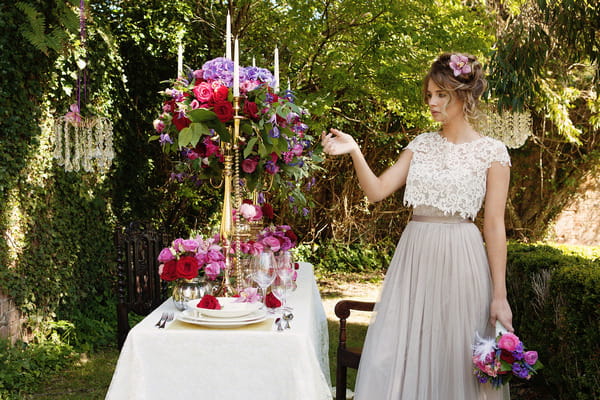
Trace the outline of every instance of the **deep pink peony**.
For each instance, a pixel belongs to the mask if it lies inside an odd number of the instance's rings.
[[[509,332],[504,334],[499,338],[498,345],[499,348],[510,352],[515,351],[515,350],[520,342],[519,338],[514,334]]]

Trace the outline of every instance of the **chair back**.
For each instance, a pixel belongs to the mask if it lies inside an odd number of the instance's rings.
[[[159,263],[157,258],[161,250],[169,244],[169,240],[166,234],[158,232],[145,223],[134,222],[125,227],[119,227],[115,234],[115,243],[117,252],[118,296],[117,314],[118,326],[118,342],[120,349],[130,328],[129,326],[128,313],[133,312],[139,315],[147,315],[161,304],[167,297],[167,286],[160,278],[158,274]]]

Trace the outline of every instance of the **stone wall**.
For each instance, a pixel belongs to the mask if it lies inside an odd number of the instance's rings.
[[[549,232],[548,239],[561,243],[579,245],[600,246],[600,175],[596,172],[592,172],[586,176],[577,190],[577,194],[555,219],[553,226]]]
[[[0,292],[0,338],[9,339],[13,343],[22,338],[22,327],[21,314],[15,305],[12,299]]]

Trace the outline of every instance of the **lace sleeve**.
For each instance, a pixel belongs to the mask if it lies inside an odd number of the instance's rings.
[[[423,152],[427,150],[427,138],[431,136],[431,132],[427,133],[424,133],[419,135],[408,144],[405,148],[410,150],[414,153],[415,152]],[[434,131],[433,134],[437,134]]]
[[[512,166],[509,154],[506,145],[499,141],[491,138],[488,140],[492,141],[492,145],[486,148],[486,152],[485,156],[488,161],[487,167],[489,168],[493,162],[498,162],[504,166]]]

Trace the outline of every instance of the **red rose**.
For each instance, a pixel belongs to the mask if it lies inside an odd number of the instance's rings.
[[[515,361],[515,359],[512,353],[508,351],[504,350],[502,350],[500,355],[500,359],[505,361],[511,364]]]
[[[234,113],[232,104],[227,101],[219,101],[215,103],[213,110],[221,122],[225,122],[230,121],[233,117]]]
[[[293,243],[296,243],[298,238],[292,230],[288,230],[285,232],[285,236],[289,238]]]
[[[281,302],[273,293],[269,293],[266,297],[265,303],[268,308],[278,308],[282,306]]]
[[[256,169],[258,162],[256,159],[252,158],[248,158],[244,160],[241,162],[242,170],[246,173],[253,173]]]
[[[274,212],[273,208],[270,204],[266,203],[260,208],[262,208],[263,216],[270,220],[272,220],[274,217]]]
[[[182,115],[178,113],[175,113],[173,118],[173,122],[176,127],[178,131],[180,131],[184,128],[189,126],[191,124],[191,120],[184,116],[180,116]]]
[[[220,86],[214,93],[213,97],[214,97],[215,102],[226,101],[228,98],[229,93],[229,89],[225,86]]]
[[[176,269],[177,260],[172,260],[167,262],[166,262],[163,267],[162,274],[160,275],[161,279],[165,280],[166,281],[172,281],[178,278],[177,274]]]
[[[207,294],[205,294],[197,305],[197,308],[201,308],[219,310],[222,308],[217,298],[211,295]]]
[[[179,277],[186,279],[190,279],[195,278],[198,274],[198,270],[199,266],[196,258],[191,256],[184,256],[179,259],[176,264],[176,270]]]
[[[259,120],[258,109],[257,103],[249,101],[245,101],[243,109],[243,113],[250,118],[254,120]]]
[[[294,269],[297,270],[299,269],[299,264],[300,263],[296,262],[294,264]]]

